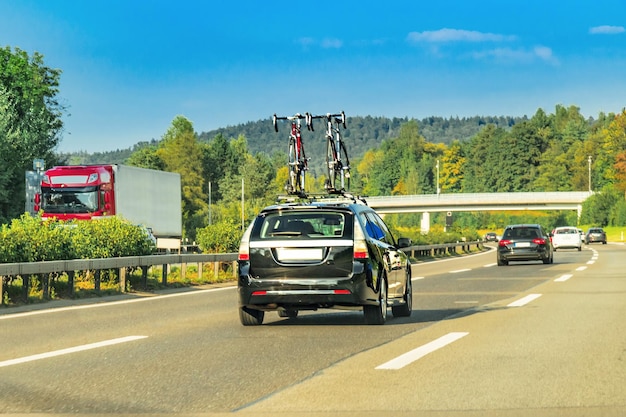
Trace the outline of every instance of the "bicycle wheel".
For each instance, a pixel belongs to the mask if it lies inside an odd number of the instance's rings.
[[[350,165],[348,156],[346,148],[344,142],[340,139],[340,157],[338,161],[338,170],[341,172],[339,173],[341,180],[341,189],[345,191],[350,189]]]
[[[300,151],[298,155],[299,159],[298,168],[298,181],[299,189],[300,193],[305,194],[305,187],[306,171],[308,170],[308,166],[307,159],[305,155],[304,146],[301,140],[300,145]]]
[[[296,193],[296,186],[297,188],[299,174],[298,173],[298,161],[296,151],[296,146],[294,138],[290,138],[289,142],[288,165],[288,169],[289,177],[286,186],[286,191],[290,194]]]
[[[336,152],[334,144],[334,140],[331,138],[327,138],[327,143],[326,164],[328,177],[326,183],[326,189],[330,192],[336,191],[336,181],[337,177],[336,164]]]

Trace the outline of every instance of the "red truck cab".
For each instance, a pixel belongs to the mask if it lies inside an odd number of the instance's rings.
[[[60,166],[49,169],[44,173],[41,184],[41,194],[35,197],[35,211],[42,210],[42,217],[47,218],[54,217],[60,220],[86,220],[96,217],[115,215],[115,192],[113,184],[114,177],[111,165],[85,165],[83,166]]]

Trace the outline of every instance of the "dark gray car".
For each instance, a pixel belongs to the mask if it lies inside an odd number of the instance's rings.
[[[501,239],[498,244],[497,255],[497,262],[498,266],[508,265],[510,261],[523,261],[540,260],[545,264],[553,263],[553,250],[549,235],[545,231],[539,224],[520,224],[507,226],[504,231]]]
[[[355,202],[320,202],[283,204],[267,207],[258,215],[245,232],[241,242],[238,261],[238,288],[240,321],[244,325],[261,325],[266,311],[277,311],[280,317],[295,318],[300,310],[315,310],[323,308],[362,309],[367,324],[384,324],[387,318],[387,310],[390,305],[394,316],[410,316],[412,309],[411,265],[408,256],[400,249],[410,245],[410,239],[396,239],[374,209]]]
[[[600,242],[603,244],[607,244],[607,239],[605,231],[601,228],[597,227],[593,228],[588,229],[585,239],[586,244],[590,244],[596,242]]]

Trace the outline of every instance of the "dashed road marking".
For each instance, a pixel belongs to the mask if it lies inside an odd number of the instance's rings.
[[[114,339],[78,346],[54,351],[42,353],[14,359],[2,361],[0,363],[0,368],[13,365],[39,360],[73,353],[94,349],[137,340],[149,337],[147,336],[129,336],[125,337]]]
[[[375,368],[375,369],[396,370],[400,369],[414,362],[428,354],[433,352],[465,336],[469,334],[468,332],[452,332],[435,340],[403,354]]]

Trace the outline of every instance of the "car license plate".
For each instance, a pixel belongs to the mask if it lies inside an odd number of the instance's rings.
[[[276,254],[279,261],[322,261],[322,248],[276,248]]]
[[[530,242],[516,242],[514,245],[514,247],[518,248],[522,248],[531,247]]]

